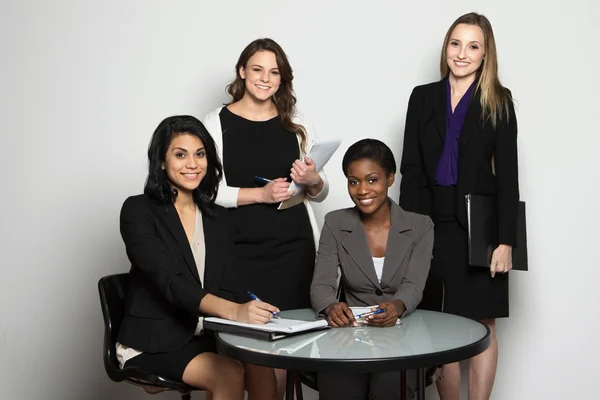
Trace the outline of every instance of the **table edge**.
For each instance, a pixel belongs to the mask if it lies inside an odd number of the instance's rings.
[[[381,358],[369,360],[361,359],[316,359],[304,357],[296,357],[280,354],[270,354],[237,347],[226,342],[221,338],[219,333],[215,331],[216,346],[219,353],[245,363],[296,371],[329,372],[373,372],[416,369],[421,368],[438,366],[471,358],[483,352],[491,345],[491,333],[489,327],[478,321],[486,328],[486,335],[476,342],[460,347],[439,352],[422,354],[403,357]]]

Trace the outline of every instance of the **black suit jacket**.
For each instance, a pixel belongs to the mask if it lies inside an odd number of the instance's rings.
[[[199,314],[199,305],[204,296],[209,293],[224,297],[219,289],[223,274],[231,264],[232,244],[224,208],[214,205],[210,214],[206,212],[202,213],[206,249],[205,264],[205,277],[199,277],[190,245],[175,207],[156,203],[147,194],[127,198],[121,210],[120,228],[128,256],[131,262],[130,285],[126,298],[124,318],[118,336],[119,343],[146,352],[163,352],[176,350],[188,342],[194,334]]]
[[[516,241],[516,222],[519,196],[517,150],[517,123],[514,108],[511,101],[508,118],[503,114],[494,129],[489,119],[484,121],[481,117],[480,92],[476,91],[472,97],[460,137],[458,161],[457,202],[457,218],[463,226],[467,227],[465,195],[470,193],[497,196],[499,220],[499,243],[513,245]],[[401,168],[400,206],[405,210],[422,213],[433,217],[435,176],[436,170],[444,145],[446,130],[446,110],[447,92],[445,80],[416,87],[410,97],[406,120]],[[495,176],[492,170],[492,156],[495,162]]]

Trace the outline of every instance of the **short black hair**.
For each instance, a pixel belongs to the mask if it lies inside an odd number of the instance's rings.
[[[195,117],[187,115],[176,115],[164,119],[155,130],[150,142],[148,150],[148,174],[143,192],[150,196],[153,200],[162,204],[173,204],[177,195],[177,191],[172,189],[166,171],[162,169],[162,165],[165,161],[167,151],[174,137],[184,134],[188,134],[198,137],[203,143],[207,159],[207,170],[198,187],[192,191],[193,200],[201,210],[205,211],[213,205],[217,195],[219,184],[223,175],[223,168],[217,152],[214,140],[202,123]]]
[[[342,166],[344,175],[347,176],[349,166],[352,162],[364,159],[370,160],[378,164],[383,168],[387,176],[392,173],[396,173],[396,162],[393,153],[387,145],[381,141],[376,139],[366,138],[368,139],[363,139],[351,145],[343,156]]]

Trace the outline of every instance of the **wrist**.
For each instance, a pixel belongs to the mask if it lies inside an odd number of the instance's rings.
[[[316,185],[310,186],[308,186],[307,191],[308,192],[310,196],[314,197],[318,195],[323,189],[323,187],[324,185],[322,180],[318,180],[320,181]]]
[[[315,187],[322,185],[322,179],[320,175],[316,172],[313,173],[317,176],[313,179],[313,180],[311,185],[308,186]]]
[[[407,309],[405,304],[404,304],[402,300],[397,299],[392,301],[394,304],[399,315],[402,315],[406,310]]]
[[[254,203],[266,203],[266,196],[264,187],[262,188],[255,188],[254,191],[254,195],[252,198]]]
[[[243,305],[232,302],[230,302],[228,307],[225,308],[224,316],[221,318],[224,318],[230,320],[239,321],[240,311],[242,306]]]
[[[328,316],[330,313],[332,309],[337,303],[331,303],[330,305],[326,307],[323,311],[324,314]]]

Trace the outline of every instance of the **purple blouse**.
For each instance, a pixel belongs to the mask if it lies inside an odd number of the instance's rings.
[[[458,152],[460,135],[464,124],[473,90],[476,81],[474,81],[464,94],[457,105],[453,114],[451,102],[451,90],[449,80],[446,79],[447,100],[446,119],[446,131],[444,147],[436,169],[435,181],[437,185],[444,186],[452,186],[456,185],[458,177]]]

